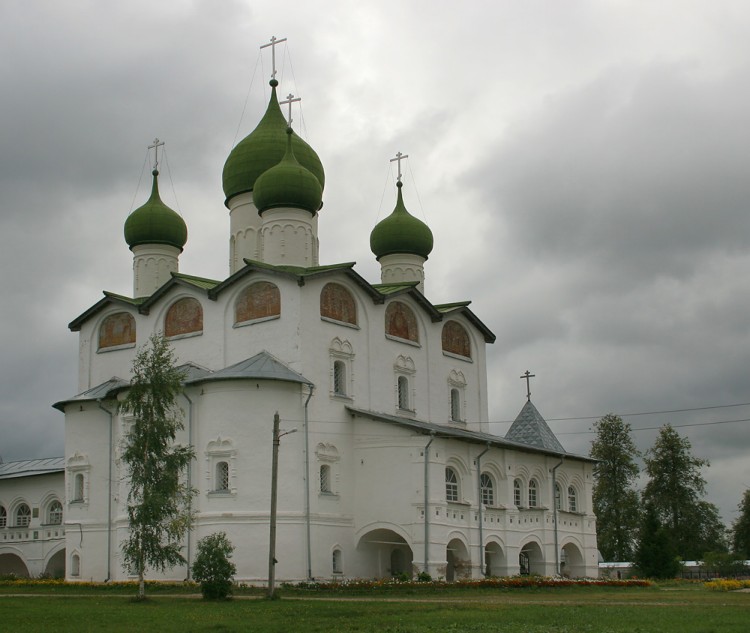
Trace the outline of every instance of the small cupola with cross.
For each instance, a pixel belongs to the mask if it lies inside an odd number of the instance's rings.
[[[179,266],[178,259],[187,240],[187,227],[182,217],[161,200],[158,187],[158,150],[165,144],[157,138],[147,149],[154,151],[152,191],[148,201],[129,215],[124,226],[124,237],[133,255],[133,285],[135,298],[149,296],[170,279],[172,272],[178,272]]]
[[[376,225],[370,236],[370,247],[381,266],[381,283],[394,283],[417,282],[419,291],[424,294],[424,263],[433,249],[433,234],[426,224],[409,213],[404,204],[402,190],[403,186],[401,168],[401,161],[409,157],[399,152],[390,162],[397,162],[398,170],[397,185],[397,203],[392,213]]]

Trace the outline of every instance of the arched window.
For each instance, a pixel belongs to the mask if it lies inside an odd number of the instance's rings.
[[[197,299],[190,297],[185,297],[173,303],[167,311],[165,318],[164,331],[165,337],[169,337],[194,333],[195,334],[203,332],[203,313],[201,304]]]
[[[334,395],[345,396],[347,395],[346,382],[346,366],[344,361],[340,360],[335,360],[333,367],[333,377]]]
[[[225,461],[220,461],[216,463],[215,492],[228,492],[229,490],[230,477],[229,470],[229,464]]]
[[[491,476],[487,473],[482,473],[480,479],[481,503],[486,506],[494,506],[494,485]]]
[[[450,417],[451,421],[456,422],[462,421],[461,413],[460,398],[460,393],[458,388],[452,388],[450,392]]]
[[[538,503],[538,485],[536,480],[532,479],[529,483],[528,494],[528,505],[530,508],[537,507]]]
[[[578,512],[577,495],[577,490],[572,486],[568,486],[568,510],[571,512]]]
[[[84,502],[84,475],[81,473],[77,473],[74,478],[74,487],[73,502]]]
[[[339,574],[343,573],[342,556],[342,551],[339,549],[334,549],[332,555],[332,572],[335,574]]]
[[[407,305],[402,302],[394,301],[387,306],[385,313],[385,331],[387,335],[414,342],[418,342],[419,338],[416,317],[412,309]]]
[[[266,318],[279,316],[281,311],[280,292],[277,286],[269,282],[256,282],[240,292],[235,304],[235,324]]]
[[[555,483],[555,506],[557,510],[562,510],[561,489],[559,483]]]
[[[78,554],[73,554],[71,557],[71,576],[76,577],[80,576],[80,558]]]
[[[49,505],[47,513],[47,523],[51,525],[58,525],[62,524],[63,512],[63,508],[61,502],[56,500]]]
[[[446,466],[445,473],[446,497],[447,502],[459,502],[459,483],[457,475],[454,469]]]
[[[522,506],[522,492],[521,483],[519,479],[515,479],[513,483],[513,492],[514,504],[517,508]]]
[[[0,506],[0,528],[4,528],[7,527],[7,511],[5,507],[1,505]]]
[[[27,504],[23,503],[16,508],[15,519],[15,527],[28,527],[30,523],[31,517],[31,510]]]
[[[443,351],[468,358],[471,358],[471,349],[469,336],[464,326],[456,321],[450,320],[444,324],[442,331],[442,347]]]
[[[355,300],[350,291],[342,285],[335,283],[327,283],[322,289],[320,297],[320,316],[333,320],[354,325],[357,325],[357,313]]]
[[[402,410],[410,410],[409,383],[407,376],[399,376],[397,381],[398,401],[398,408]]]
[[[99,330],[99,349],[114,347],[122,345],[131,345],[136,343],[136,326],[134,317],[130,314],[126,312],[120,312],[107,316],[103,321]]]
[[[320,493],[332,493],[331,482],[331,467],[327,464],[321,465],[319,470],[320,482]]]

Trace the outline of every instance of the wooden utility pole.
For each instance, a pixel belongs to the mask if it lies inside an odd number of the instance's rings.
[[[270,518],[269,566],[268,573],[268,598],[274,598],[275,582],[275,567],[276,561],[275,557],[276,537],[277,493],[278,481],[278,458],[280,442],[280,418],[277,411],[274,416],[273,429],[272,466],[271,503]]]
[[[275,584],[275,566],[277,562],[275,558],[276,540],[277,495],[278,483],[278,462],[280,442],[280,438],[285,435],[296,432],[296,428],[289,431],[281,432],[279,427],[280,425],[280,418],[277,411],[274,416],[273,429],[272,464],[271,499],[270,520],[269,557],[268,584],[267,598],[274,598]]]

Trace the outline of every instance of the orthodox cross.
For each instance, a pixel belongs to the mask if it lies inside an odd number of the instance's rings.
[[[293,94],[291,93],[287,95],[286,101],[280,101],[280,105],[289,105],[288,127],[291,127],[292,121],[292,103],[302,101],[299,97],[295,98]]]
[[[158,165],[158,149],[160,146],[164,146],[165,143],[157,138],[155,138],[152,144],[148,146],[148,150],[154,149],[154,159],[153,170],[157,169]]]
[[[527,384],[527,400],[530,401],[531,392],[530,389],[530,378],[536,377],[535,376],[535,375],[530,373],[528,369],[522,376],[520,376],[521,379],[525,379]]]
[[[398,152],[395,158],[390,159],[390,162],[397,162],[398,168],[398,173],[397,182],[401,182],[402,178],[401,167],[401,160],[408,158],[408,155],[404,155],[400,152]]]
[[[278,39],[274,36],[272,36],[270,41],[271,42],[260,46],[260,49],[262,49],[270,46],[272,49],[272,79],[276,79],[276,73],[275,48],[276,45],[281,43],[287,41],[287,38]]]

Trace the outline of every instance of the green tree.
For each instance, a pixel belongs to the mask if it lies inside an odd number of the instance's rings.
[[[649,503],[643,514],[643,521],[639,533],[638,542],[633,560],[634,565],[640,575],[649,578],[672,578],[676,576],[681,566],[678,554],[670,537],[659,519],[658,512],[654,505]]]
[[[205,537],[198,542],[198,551],[192,567],[194,579],[201,584],[201,590],[205,599],[227,599],[231,594],[233,576],[236,572],[236,567],[230,559],[234,548],[227,536],[224,532],[218,532]]]
[[[623,421],[621,417],[613,414],[608,414],[595,423],[596,436],[592,443],[590,456],[598,461],[594,466],[595,482],[593,492],[594,513],[597,517],[597,537],[598,547],[603,557],[609,561],[629,561],[633,558],[635,537],[640,519],[640,500],[634,485],[640,471],[635,461],[639,454],[631,436],[631,427]]]
[[[647,451],[645,458],[646,471],[649,477],[643,493],[644,502],[653,506],[669,537],[683,560],[701,559],[705,551],[725,549],[725,529],[721,522],[717,506],[703,500],[706,482],[700,470],[709,465],[709,461],[695,457],[692,453],[690,441],[680,436],[668,423],[661,428],[653,447]]]
[[[133,415],[133,423],[127,434],[123,458],[128,468],[130,484],[127,507],[129,523],[129,536],[122,544],[124,563],[130,574],[137,574],[139,579],[138,599],[145,598],[144,574],[147,567],[163,572],[168,568],[186,562],[181,553],[183,539],[191,524],[190,502],[193,492],[184,482],[182,474],[194,456],[192,447],[175,444],[177,432],[183,429],[182,412],[175,401],[182,390],[183,374],[176,368],[174,355],[166,340],[158,333],[150,337],[148,344],[139,350],[133,363],[133,375],[127,396],[120,406],[121,413]]]
[[[732,533],[732,544],[734,553],[740,556],[745,560],[750,559],[750,488],[744,492],[741,502],[738,505],[739,517],[733,522],[731,531]]]

